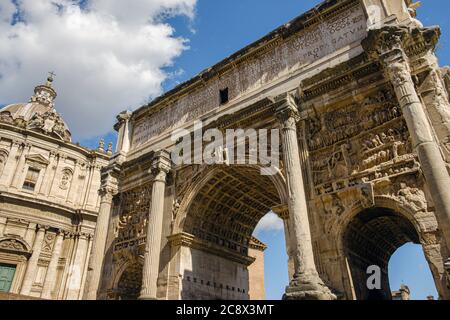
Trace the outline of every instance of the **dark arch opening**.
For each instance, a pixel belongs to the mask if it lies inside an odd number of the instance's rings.
[[[359,300],[388,300],[392,299],[389,281],[388,270],[388,265],[391,257],[397,249],[410,242],[420,244],[419,236],[413,224],[406,218],[392,210],[378,207],[365,210],[354,217],[347,227],[343,237],[345,251],[348,261],[356,298]],[[367,281],[370,276],[367,272],[370,266],[378,266],[381,271],[381,289],[368,289]]]
[[[138,300],[140,293],[142,284],[143,268],[142,264],[138,263],[134,263],[126,268],[122,274],[118,283],[117,290],[118,300]]]

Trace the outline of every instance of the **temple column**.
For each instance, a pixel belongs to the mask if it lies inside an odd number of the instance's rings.
[[[42,292],[41,297],[45,299],[52,299],[52,293],[55,288],[56,283],[57,271],[58,266],[60,257],[61,256],[62,246],[64,238],[64,233],[62,230],[58,230],[53,250],[51,259],[48,267]]]
[[[113,201],[113,197],[118,193],[117,178],[118,168],[111,166],[106,168],[102,175],[102,186],[99,192],[101,197],[100,202],[99,214],[98,214],[96,227],[88,267],[88,271],[84,296],[84,300],[96,300],[101,278],[108,231]]]
[[[28,296],[30,294],[33,283],[34,282],[37,270],[37,266],[41,251],[45,234],[46,228],[42,227],[43,226],[38,226],[37,234],[36,235],[33,246],[33,251],[31,256],[28,262],[26,271],[22,285],[20,293],[22,295]]]
[[[320,278],[315,265],[310,229],[306,196],[303,183],[303,178],[299,154],[297,130],[297,122],[299,117],[297,107],[293,97],[288,94],[286,100],[277,110],[277,116],[280,122],[282,131],[282,143],[284,166],[288,194],[289,196],[288,206],[289,210],[289,218],[288,223],[291,234],[290,239],[290,249],[294,266],[294,275],[283,299],[292,300],[330,300],[336,298],[326,286]]]
[[[372,58],[380,60],[384,68],[385,74],[392,84],[408,128],[414,149],[418,156],[425,179],[435,206],[437,219],[446,241],[447,247],[450,251],[450,177],[436,138],[433,133],[433,129],[426,114],[425,110],[416,90],[415,83],[412,78],[409,59],[404,48],[415,44],[420,43],[424,50],[430,50],[434,48],[439,38],[439,30],[432,28],[411,30],[407,28],[390,26],[371,31],[367,39],[363,41],[363,46]],[[448,121],[443,117],[443,125]],[[446,264],[450,264],[450,257]]]
[[[170,155],[167,151],[160,151],[156,153],[151,170],[154,176],[152,191],[152,196],[149,215],[144,261],[142,287],[139,300],[157,300],[157,283],[159,271],[161,248],[161,240],[163,224],[164,202],[166,182],[166,178],[171,166]]]
[[[70,267],[70,272],[68,282],[68,291],[66,299],[69,300],[78,300],[80,296],[80,292],[82,283],[83,272],[84,272],[88,252],[89,240],[89,235],[83,233],[79,235],[77,245],[76,252],[73,264]]]

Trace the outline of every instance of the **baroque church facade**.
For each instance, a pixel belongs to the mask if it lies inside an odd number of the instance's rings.
[[[36,87],[31,100],[27,103],[12,104],[0,110],[0,299],[6,293],[45,299],[81,299],[87,272],[87,264],[94,234],[99,204],[99,195],[101,168],[108,164],[109,156],[104,150],[89,150],[71,142],[71,134],[67,125],[55,109],[54,102],[57,94],[52,85],[53,78],[49,77],[47,83]]]
[[[416,17],[417,4],[410,0],[326,0],[316,7],[137,110],[122,112],[117,118],[118,141],[114,154],[86,150],[70,143],[70,131],[51,106],[56,95],[50,83],[37,87],[30,104],[8,106],[0,112],[1,150],[0,262],[5,274],[15,272],[11,287],[17,292],[44,298],[200,300],[263,298],[263,244],[252,236],[256,225],[270,210],[283,219],[290,281],[286,285],[285,299],[346,300],[379,298],[392,299],[388,273],[388,262],[393,253],[404,244],[411,242],[422,246],[440,299],[450,299],[450,71],[439,66],[435,52],[441,32],[439,27],[425,27]],[[180,128],[189,133],[182,140],[204,134],[209,129],[217,129],[225,135],[228,129],[243,129],[235,138],[250,141],[248,130],[280,130],[279,145],[270,136],[268,150],[279,150],[281,162],[272,175],[261,175],[265,165],[256,161],[251,146],[245,145],[246,162],[235,165],[223,164],[185,163],[176,165],[171,157],[180,139],[174,140],[171,134]],[[374,266],[380,269],[381,289],[371,290],[367,286],[367,270]],[[239,150],[226,146],[225,157],[232,157]],[[81,278],[73,276],[72,268],[80,270]],[[199,133],[195,123],[200,120],[204,123]]]

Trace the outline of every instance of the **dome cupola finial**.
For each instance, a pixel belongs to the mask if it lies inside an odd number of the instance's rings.
[[[36,87],[35,86],[34,94],[31,99],[30,102],[37,102],[41,104],[52,108],[54,107],[54,103],[53,103],[57,95],[56,91],[54,90],[52,86],[54,79],[55,75],[56,76],[54,72],[49,72],[49,75],[47,79],[47,83],[44,85],[40,85]]]

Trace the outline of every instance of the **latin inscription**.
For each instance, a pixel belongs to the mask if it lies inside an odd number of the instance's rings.
[[[196,91],[135,124],[135,128],[133,133],[132,148],[136,148],[144,144],[152,138],[181,126],[185,123],[196,119],[220,106],[218,91],[227,86],[230,90],[230,99],[255,89],[275,79],[285,72],[293,70],[311,63],[332,53],[337,50],[366,37],[367,22],[362,7],[357,5],[342,12],[331,18],[303,31],[296,37],[279,47],[262,56],[259,60],[250,62],[238,67],[236,71],[231,72],[232,76],[226,76]]]

